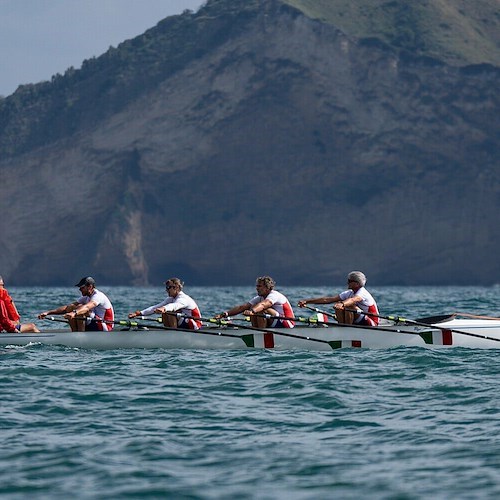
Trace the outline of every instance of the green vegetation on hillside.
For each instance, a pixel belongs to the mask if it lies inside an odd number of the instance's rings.
[[[308,16],[334,25],[347,34],[360,38],[375,37],[397,48],[410,51],[416,55],[433,57],[453,65],[462,65],[488,63],[500,67],[500,12],[498,0],[421,0],[417,1],[399,0],[282,0],[286,3],[299,9]]]
[[[0,155],[5,156],[15,155],[69,135],[76,131],[91,127],[105,117],[117,112],[129,103],[193,61],[203,56],[244,28],[247,22],[258,13],[258,0],[211,0],[196,13],[186,10],[180,15],[168,17],[143,34],[109,49],[105,54],[84,61],[80,69],[69,68],[64,75],[58,74],[53,76],[51,81],[20,86],[14,94],[0,101]]]
[[[19,154],[91,127],[104,118],[121,110],[125,106],[195,60],[203,57],[220,45],[243,32],[250,21],[263,13],[273,16],[278,14],[284,5],[288,10],[295,8],[312,18],[331,24],[353,37],[378,39],[397,49],[418,56],[427,56],[455,65],[488,63],[500,67],[500,16],[497,0],[239,0],[209,0],[195,13],[186,10],[182,15],[168,17],[140,36],[122,43],[99,57],[84,61],[81,69],[69,68],[64,75],[55,75],[50,82],[22,86],[11,96],[0,100],[0,155],[7,156]]]

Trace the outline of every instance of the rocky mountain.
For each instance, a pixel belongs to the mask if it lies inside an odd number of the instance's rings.
[[[423,2],[348,0],[208,0],[201,10],[167,18],[145,33],[45,83],[24,86],[0,102],[0,207],[1,211],[0,272],[11,285],[71,284],[83,274],[93,274],[100,284],[156,284],[176,274],[190,284],[252,284],[257,275],[270,274],[281,284],[340,284],[349,270],[361,269],[369,276],[369,284],[491,284],[500,282],[498,213],[500,208],[500,102],[500,18],[497,1],[436,0]]]

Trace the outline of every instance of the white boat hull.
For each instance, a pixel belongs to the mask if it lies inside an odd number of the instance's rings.
[[[327,327],[315,326],[299,326],[293,329],[270,329],[265,332],[253,330],[245,326],[237,329],[231,327],[216,329],[212,327],[197,331],[162,330],[158,329],[138,330],[122,330],[116,329],[111,332],[71,332],[67,330],[50,330],[39,333],[12,334],[4,333],[0,334],[0,345],[18,345],[41,344],[66,346],[71,348],[94,349],[212,349],[220,350],[239,349],[313,350],[326,351],[339,348],[388,348],[401,346],[444,347],[500,348],[500,321],[486,320],[454,320],[430,327],[389,323],[374,328],[335,325]]]

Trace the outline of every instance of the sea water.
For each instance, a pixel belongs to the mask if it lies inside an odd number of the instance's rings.
[[[335,498],[344,499],[500,499],[500,351],[459,348],[442,350],[416,347],[377,350],[347,349],[324,352],[255,350],[243,351],[147,350],[138,349],[98,351],[36,345],[0,349],[1,414],[0,419],[0,494],[2,498],[48,498],[309,499]],[[457,311],[498,316],[500,312],[500,287],[382,287],[371,290],[378,300],[381,313],[415,318]],[[25,321],[34,321],[38,312],[72,301],[78,296],[73,288],[9,288]],[[198,302],[205,317],[245,301],[255,293],[252,287],[185,288]],[[125,318],[128,312],[159,302],[166,292],[161,288],[101,287],[114,303],[117,318]],[[294,305],[300,298],[337,293],[341,288],[313,288],[281,287]],[[55,326],[51,322],[35,320],[42,329]]]

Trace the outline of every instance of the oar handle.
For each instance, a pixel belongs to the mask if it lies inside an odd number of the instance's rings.
[[[115,321],[109,320],[105,320],[98,318],[94,318],[95,321],[108,324],[115,324],[123,326],[129,326],[127,327],[134,326],[134,327],[141,326],[136,322],[128,320],[121,320]],[[42,319],[46,320],[58,322],[63,322],[67,324],[69,323],[69,320],[61,318],[57,318],[53,316],[47,316]]]
[[[67,324],[69,323],[69,321],[65,319],[59,318],[57,318],[53,316],[46,316],[42,319],[45,320],[59,322],[63,322]]]
[[[160,317],[152,318],[145,316],[138,316],[134,319],[145,321],[155,322],[162,323],[162,318]]]
[[[107,320],[99,318],[93,318],[94,321],[109,324],[131,327],[137,327],[141,326],[140,324],[135,321],[132,321],[128,319],[126,320]]]

